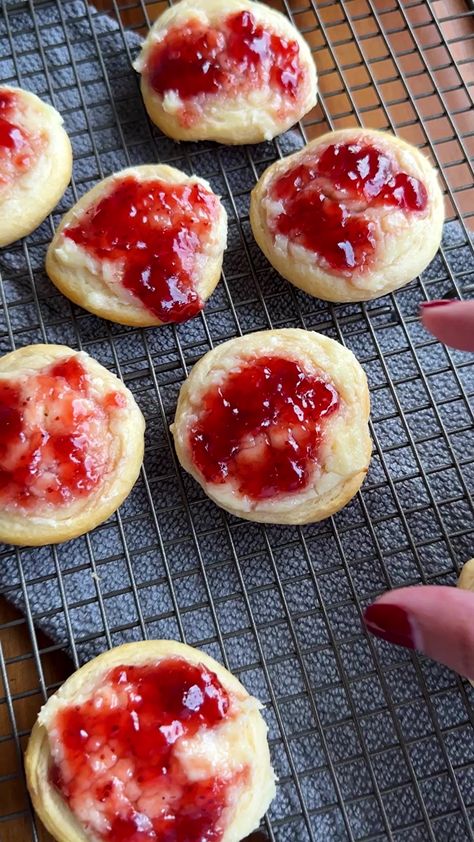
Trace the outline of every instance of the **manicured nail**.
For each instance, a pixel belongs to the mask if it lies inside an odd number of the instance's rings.
[[[430,308],[435,308],[455,303],[459,299],[442,299],[438,300],[434,300],[425,302],[421,302],[420,307],[423,311]]]
[[[411,649],[415,649],[414,636],[414,631],[407,612],[402,608],[396,605],[377,602],[368,606],[364,613],[364,621],[367,629],[376,636],[386,641]]]

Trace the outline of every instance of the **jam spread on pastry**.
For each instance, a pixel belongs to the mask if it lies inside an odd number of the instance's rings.
[[[31,233],[51,212],[63,194],[70,179],[72,168],[72,153],[70,141],[63,127],[61,115],[51,106],[32,93],[23,89],[0,86],[0,247],[6,246]]]
[[[182,467],[191,474],[211,499],[233,515],[258,522],[300,524],[322,520],[340,510],[358,491],[366,475],[371,453],[371,443],[368,427],[370,400],[365,374],[352,353],[335,341],[315,332],[296,329],[279,329],[246,334],[218,345],[196,363],[180,390],[172,432],[177,455]]]
[[[36,811],[47,829],[58,842],[89,839],[118,842],[229,842],[246,838],[258,826],[276,791],[261,703],[247,692],[236,678],[207,654],[173,640],[134,641],[103,653],[73,673],[41,709],[33,729],[25,755],[27,785]]]
[[[29,132],[17,123],[17,114],[20,107],[17,94],[12,91],[0,89],[0,186],[12,182],[16,176],[27,171],[37,158],[42,148],[41,134]]]
[[[241,11],[228,16],[216,26],[207,25],[196,19],[191,19],[183,26],[172,27],[163,39],[154,46],[148,59],[145,73],[153,90],[163,97],[169,91],[175,91],[184,104],[180,116],[181,121],[186,124],[193,121],[192,100],[200,97],[252,89],[267,85],[290,100],[296,98],[305,70],[299,59],[299,44],[294,40],[283,37],[273,32],[261,22],[257,22],[251,11]]]
[[[180,322],[196,315],[205,306],[196,289],[195,278],[196,257],[208,237],[219,212],[219,201],[213,193],[200,183],[171,183],[159,180],[147,181],[128,176],[117,183],[107,195],[86,211],[80,221],[66,226],[62,234],[100,259],[117,262],[123,265],[122,286],[163,322]]]
[[[157,663],[116,666],[106,674],[93,694],[84,701],[61,708],[51,723],[49,736],[53,760],[50,773],[51,782],[62,794],[74,814],[97,837],[112,842],[219,842],[225,830],[221,823],[222,815],[236,788],[245,781],[247,770],[229,771],[229,775],[204,777],[200,774],[190,774],[180,755],[181,746],[197,734],[211,731],[232,717],[232,700],[215,673],[200,664],[192,664],[179,657],[169,657]]]
[[[243,363],[239,369],[228,372],[223,382],[210,388],[202,397],[202,407],[197,420],[190,430],[190,443],[194,463],[209,483],[233,483],[240,493],[258,501],[282,494],[288,494],[305,488],[311,479],[318,457],[318,452],[324,432],[324,423],[339,407],[339,398],[335,388],[316,374],[308,374],[298,362],[278,356],[263,356]]]
[[[158,16],[133,66],[141,75],[141,88],[145,106],[151,119],[165,134],[174,139],[192,141],[211,140],[232,145],[261,142],[272,138],[288,129],[312,109],[317,101],[317,73],[309,44],[287,17],[265,3],[248,0],[180,0]]]
[[[37,372],[0,380],[0,505],[4,511],[13,511],[19,508],[31,512],[49,505],[60,506],[86,496],[99,486],[108,468],[108,451],[111,435],[109,428],[111,413],[126,407],[128,402],[124,394],[111,390],[100,397],[92,391],[90,377],[77,357],[73,356],[55,363]]]
[[[277,161],[264,172],[252,192],[250,208],[250,223],[257,243],[276,270],[293,284],[313,296],[336,302],[364,301],[380,297],[402,287],[424,271],[437,252],[441,241],[444,216],[444,198],[435,169],[419,149],[396,136],[371,129],[356,127],[334,131],[317,138],[288,158]]]
[[[273,221],[273,235],[282,235],[316,253],[334,271],[362,270],[370,263],[370,259],[377,245],[375,226],[366,212],[376,208],[397,208],[409,213],[425,212],[428,198],[426,188],[420,180],[400,170],[395,160],[391,155],[363,142],[331,144],[320,154],[301,162],[275,180],[270,191],[270,199],[281,204],[281,210]]]

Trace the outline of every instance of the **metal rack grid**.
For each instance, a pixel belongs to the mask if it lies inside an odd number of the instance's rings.
[[[472,171],[474,128],[472,109],[474,19],[471,4],[462,0],[350,0],[344,3],[285,0],[277,4],[307,36],[319,68],[321,99],[304,124],[271,143],[231,150],[211,144],[175,144],[161,136],[146,120],[130,62],[138,48],[138,38],[167,3],[102,1],[109,19],[78,0],[3,1],[0,22],[0,81],[24,85],[53,102],[63,114],[75,151],[74,180],[53,219],[0,255],[0,353],[35,341],[63,342],[86,350],[121,375],[134,392],[147,420],[146,456],[141,479],[119,513],[89,535],[68,544],[35,550],[0,547],[0,583],[8,601],[1,608],[0,841],[49,839],[35,822],[22,784],[21,753],[39,706],[81,660],[111,645],[145,636],[180,637],[221,659],[266,703],[273,759],[280,780],[277,797],[264,824],[264,835],[274,842],[353,840],[420,842],[474,839],[474,744],[473,689],[442,667],[364,636],[360,622],[363,607],[385,588],[417,582],[449,583],[472,552],[473,413],[474,371],[467,355],[442,348],[422,330],[417,313],[420,301],[445,296],[469,297],[474,289]],[[274,326],[301,326],[331,335],[353,349],[368,373],[372,396],[373,462],[361,494],[334,519],[304,528],[263,526],[241,522],[216,509],[176,464],[167,430],[180,384],[194,362],[213,345],[238,334]],[[407,288],[367,305],[332,305],[312,299],[283,282],[269,267],[252,240],[248,223],[249,191],[267,164],[327,129],[360,124],[391,130],[424,148],[441,170],[448,214],[442,249],[430,268]],[[140,331],[106,323],[69,304],[45,279],[42,264],[55,220],[92,183],[120,166],[156,159],[205,176],[222,195],[229,214],[229,242],[223,280],[200,317],[185,325]]]

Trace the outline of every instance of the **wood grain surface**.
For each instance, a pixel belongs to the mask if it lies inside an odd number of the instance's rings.
[[[298,25],[308,32],[308,39],[316,54],[319,71],[324,71],[319,82],[326,106],[337,128],[355,124],[340,72],[335,65],[333,55],[345,64],[355,65],[345,75],[353,101],[363,114],[367,126],[387,129],[387,121],[381,99],[390,104],[387,108],[402,137],[416,144],[424,145],[427,135],[436,144],[449,184],[454,189],[461,188],[457,194],[462,212],[472,213],[472,190],[461,191],[463,186],[470,183],[463,160],[463,153],[445,112],[445,106],[452,116],[454,127],[461,133],[472,132],[465,142],[468,153],[474,154],[472,101],[460,85],[458,71],[449,64],[451,58],[460,61],[472,57],[474,19],[467,15],[464,0],[436,0],[432,3],[407,4],[406,12],[412,25],[427,24],[415,29],[418,46],[422,47],[432,73],[424,69],[411,33],[403,27],[400,11],[396,10],[383,18],[391,46],[398,53],[411,95],[417,96],[417,112],[407,97],[392,57],[388,55],[370,66],[376,81],[383,78],[377,94],[363,61],[374,59],[385,49],[377,25],[370,16],[365,0],[349,0],[344,4],[347,14],[351,15],[357,36],[363,39],[360,47],[355,43],[339,4],[322,4],[319,13],[335,41],[332,55],[319,28],[315,27],[315,16],[308,3],[292,0],[289,5],[295,10]],[[21,767],[21,755],[40,706],[45,700],[45,684],[53,691],[73,669],[73,663],[41,634],[36,635],[41,661],[40,669],[33,656],[32,631],[24,617],[0,597],[0,641],[3,651],[8,694],[4,679],[0,679],[0,842],[26,842],[33,839]],[[124,0],[120,14],[123,23],[145,34],[147,27],[142,4]],[[327,127],[319,104],[306,121],[309,137],[321,134]],[[472,61],[459,65],[459,73],[472,94],[474,83],[474,65]],[[153,21],[167,6],[167,2],[153,2],[147,5],[148,20]],[[110,0],[97,0],[96,7],[112,14],[118,5]],[[432,13],[442,19],[457,16],[454,20],[441,22],[440,27],[448,44],[442,44]],[[377,9],[395,8],[393,2],[378,0]],[[14,739],[12,716],[21,738],[17,744]],[[51,837],[40,829],[40,842],[51,842]],[[336,44],[348,38],[353,40],[340,48]],[[448,216],[455,216],[449,200],[447,206]],[[438,88],[448,89],[442,101]],[[280,8],[281,4],[272,1],[273,6]],[[424,129],[420,126],[419,116],[424,122]],[[5,699],[13,699],[10,707]]]

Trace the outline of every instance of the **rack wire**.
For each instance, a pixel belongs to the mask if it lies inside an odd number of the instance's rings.
[[[0,583],[7,600],[0,605],[0,841],[50,839],[35,820],[23,785],[22,752],[39,707],[81,661],[111,645],[146,637],[179,637],[221,659],[265,703],[273,760],[281,782],[260,837],[274,841],[440,842],[473,840],[474,772],[473,689],[441,666],[365,636],[360,623],[363,607],[385,588],[419,582],[452,583],[461,564],[473,554],[472,486],[474,477],[473,366],[466,354],[443,348],[424,332],[417,315],[420,302],[434,297],[471,297],[474,290],[473,231],[473,4],[464,0],[350,0],[344,3],[292,0],[270,3],[290,16],[312,47],[319,72],[321,98],[304,123],[269,144],[231,149],[209,144],[176,144],[162,137],[146,119],[131,62],[139,49],[139,38],[168,3],[103,0],[101,15],[81,0],[3,0],[0,22],[0,82],[20,84],[51,101],[62,113],[75,150],[74,179],[55,215],[29,237],[0,254],[0,353],[34,342],[62,342],[87,351],[122,377],[133,391],[147,419],[146,457],[139,482],[119,513],[89,535],[68,544],[32,550],[0,547]],[[252,330],[294,325],[320,331],[351,347],[368,373],[372,398],[373,462],[361,494],[334,519],[300,528],[246,524],[218,510],[178,467],[168,433],[180,384],[196,360],[216,343]],[[423,148],[440,169],[448,216],[441,250],[430,267],[406,288],[369,304],[331,305],[311,298],[289,286],[269,267],[252,240],[248,220],[249,192],[264,167],[326,130],[359,124],[390,130]],[[223,280],[200,317],[185,325],[140,331],[104,322],[71,305],[53,288],[43,273],[44,253],[59,215],[96,180],[125,165],[160,160],[207,177],[224,198],[230,225]]]

